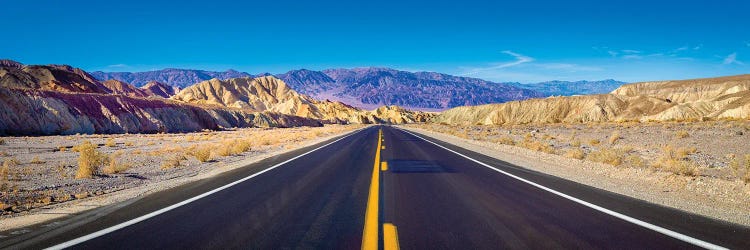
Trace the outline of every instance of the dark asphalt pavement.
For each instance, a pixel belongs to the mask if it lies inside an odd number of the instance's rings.
[[[398,242],[402,249],[542,249],[559,248],[673,249],[698,248],[686,242],[587,207],[494,170],[399,129],[388,126],[373,126],[346,137],[306,155],[294,158],[333,140],[284,154],[210,178],[127,202],[97,209],[28,228],[27,232],[0,239],[1,248],[44,248],[90,234],[183,201],[254,174],[288,160],[293,160],[225,189],[131,225],[75,245],[76,249],[279,249],[301,248],[336,249],[360,249],[379,129],[383,130],[381,161],[388,162],[388,170],[380,172],[379,207],[380,245],[383,249],[382,223],[391,223],[397,228]],[[683,235],[729,248],[750,249],[750,229],[656,205],[529,170],[420,135],[431,141],[508,173],[579,199]]]

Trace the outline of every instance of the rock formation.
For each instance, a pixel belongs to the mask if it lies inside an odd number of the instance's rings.
[[[679,120],[696,120],[730,118],[750,118],[750,74],[734,76],[702,79],[636,83],[624,85],[608,94],[583,96],[544,98],[485,105],[459,107],[445,111],[433,119],[434,122],[453,124],[503,124],[601,122],[618,121],[656,121]]]
[[[251,110],[256,112],[269,111],[320,120],[331,123],[375,123],[384,122],[399,123],[425,121],[430,114],[398,108],[390,107],[368,111],[353,107],[340,102],[326,100],[320,101],[298,93],[281,80],[272,76],[265,76],[256,78],[234,78],[226,80],[213,79],[188,87],[171,98],[175,100],[188,103]]]
[[[156,96],[164,98],[168,98],[176,94],[180,89],[160,82],[152,81],[141,87],[142,90],[150,96]]]

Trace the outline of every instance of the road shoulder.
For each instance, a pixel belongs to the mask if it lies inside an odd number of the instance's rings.
[[[645,169],[618,168],[599,163],[588,162],[511,146],[465,139],[449,135],[412,127],[399,126],[400,128],[428,136],[432,138],[506,162],[536,171],[552,175],[586,185],[657,204],[682,210],[688,212],[743,225],[750,226],[750,209],[747,205],[750,199],[743,190],[735,190],[729,185],[722,183],[705,183],[705,185],[686,185],[688,177],[671,175],[672,174],[655,172]],[[708,182],[718,180],[699,180]],[[726,188],[708,188],[717,186]]]

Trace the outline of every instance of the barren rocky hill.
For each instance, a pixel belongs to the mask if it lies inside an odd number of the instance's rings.
[[[475,106],[458,107],[442,113],[432,121],[451,124],[504,124],[598,122],[635,120],[640,121],[691,120],[731,118],[750,118],[750,74],[734,76],[702,79],[635,83],[622,86],[609,94],[566,97],[558,97]]]
[[[294,70],[277,76],[291,85],[294,89],[318,99],[328,99],[342,101],[361,108],[373,108],[385,105],[397,105],[412,109],[433,110],[440,110],[463,105],[473,105],[525,99],[544,96],[538,92],[503,83],[496,83],[474,78],[453,76],[445,74],[430,72],[410,72],[384,68],[356,68],[354,69],[332,69],[320,71],[302,70]]]
[[[82,70],[64,65],[24,65],[10,61],[3,61],[0,65],[0,135],[35,135],[89,133],[142,133],[198,131],[204,129],[216,129],[236,127],[269,127],[318,126],[322,125],[321,121],[269,111],[257,112],[227,108],[214,108],[173,101],[161,98],[146,98],[157,89],[166,92],[171,91],[157,84],[145,90],[139,89],[129,84],[115,80],[100,82]]]
[[[546,96],[564,96],[579,95],[602,94],[608,93],[627,83],[610,79],[606,80],[594,81],[588,81],[584,80],[578,81],[551,81],[528,84],[513,84],[515,86],[536,91],[542,93]]]
[[[150,94],[141,89],[135,87],[127,83],[117,80],[108,80],[101,83],[105,86],[105,87],[111,91],[111,94],[115,94],[128,96],[135,97],[146,97],[150,96]]]
[[[62,65],[24,65],[9,60],[5,60],[0,67],[0,87],[6,88],[23,89],[35,89],[65,92],[98,93],[110,93],[111,91],[105,86],[84,71],[73,67]]]
[[[246,77],[250,77],[250,74],[233,70],[229,70],[222,72],[201,70],[181,69],[168,68],[161,70],[141,72],[109,72],[95,71],[90,74],[96,78],[103,81],[107,80],[114,79],[129,83],[138,87],[142,87],[149,82],[154,81],[160,82],[172,86],[180,88],[184,88],[199,82],[215,78],[224,79]]]
[[[399,123],[420,121],[424,121],[432,114],[391,107],[383,107],[390,112],[368,111],[353,107],[340,102],[326,100],[320,101],[305,95],[300,94],[288,86],[284,81],[272,76],[265,76],[254,78],[234,78],[226,80],[211,79],[197,84],[184,89],[171,98],[182,102],[223,107],[227,107],[257,111],[270,111],[321,120],[334,123],[366,123],[389,122]]]
[[[141,87],[142,90],[150,96],[156,96],[165,98],[169,98],[179,92],[179,88],[164,84],[164,83],[152,81]]]

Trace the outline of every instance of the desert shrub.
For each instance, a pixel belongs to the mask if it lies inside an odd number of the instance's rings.
[[[578,148],[574,148],[567,151],[564,155],[566,157],[576,159],[583,159],[585,155],[583,151],[582,150]]]
[[[695,148],[682,148],[676,149],[669,145],[662,148],[662,155],[654,162],[652,164],[653,167],[660,169],[680,175],[694,176],[698,174],[698,169],[697,165],[688,158],[689,155],[696,152]]]
[[[97,146],[93,144],[89,141],[85,141],[80,145],[74,147],[74,151],[79,152],[78,165],[78,169],[75,178],[79,179],[84,178],[91,178],[95,174],[96,174],[101,166],[107,163],[108,157],[106,154],[102,153],[97,150]]]
[[[106,142],[105,141],[105,146],[110,147],[116,147],[116,143],[113,138],[108,138]]]
[[[522,147],[533,150],[552,154],[554,153],[554,148],[548,143],[542,141],[532,140],[524,140],[521,144]]]
[[[600,140],[596,139],[591,139],[589,142],[590,145],[595,146],[600,144],[601,143]]]
[[[615,166],[619,166],[622,162],[623,157],[623,153],[613,149],[603,148],[599,150],[590,152],[587,156],[586,159],[591,161],[603,163]]]
[[[0,180],[4,181],[9,180],[9,176],[11,173],[11,168],[16,166],[18,165],[18,161],[13,158],[9,158],[11,159],[5,159],[2,164],[2,167],[0,167]]]
[[[32,164],[42,164],[46,162],[40,160],[38,156],[36,156],[29,162]]]
[[[515,145],[516,142],[509,136],[503,136],[496,139],[496,143],[498,143],[506,145]]]
[[[684,130],[679,130],[681,131],[677,131],[675,135],[679,139],[685,138],[690,136],[689,132]]]
[[[235,140],[233,144],[232,145],[232,152],[235,154],[240,154],[244,152],[250,151],[252,149],[252,145],[249,141],[243,140]]]
[[[130,163],[124,162],[120,159],[122,152],[118,151],[109,156],[109,164],[105,167],[103,168],[103,172],[106,174],[114,174],[122,172],[128,169],[132,166]]]
[[[68,149],[66,147],[62,146],[59,147],[59,152],[64,152]]]
[[[4,145],[5,143],[5,139],[4,138],[0,138],[0,145]]]
[[[569,144],[574,147],[579,147],[581,146],[581,142],[578,140],[571,140],[573,141]]]
[[[633,167],[642,168],[646,165],[644,159],[641,157],[637,155],[629,155],[625,157],[624,162],[626,162],[626,164]]]
[[[211,160],[211,150],[209,146],[195,146],[188,148],[188,155],[195,157],[197,161],[203,162],[207,162]]]
[[[182,154],[177,154],[170,157],[169,157],[162,162],[161,168],[164,169],[169,169],[178,167],[182,166],[182,162],[188,159]]]
[[[219,156],[228,156],[233,155],[233,153],[231,149],[231,142],[226,142],[222,143],[216,144],[214,148],[215,148],[214,153]]]
[[[611,144],[615,144],[620,138],[621,140],[621,136],[619,131],[614,131],[609,138],[609,143]]]
[[[128,146],[134,146],[134,142],[130,141],[128,141],[123,145]]]

